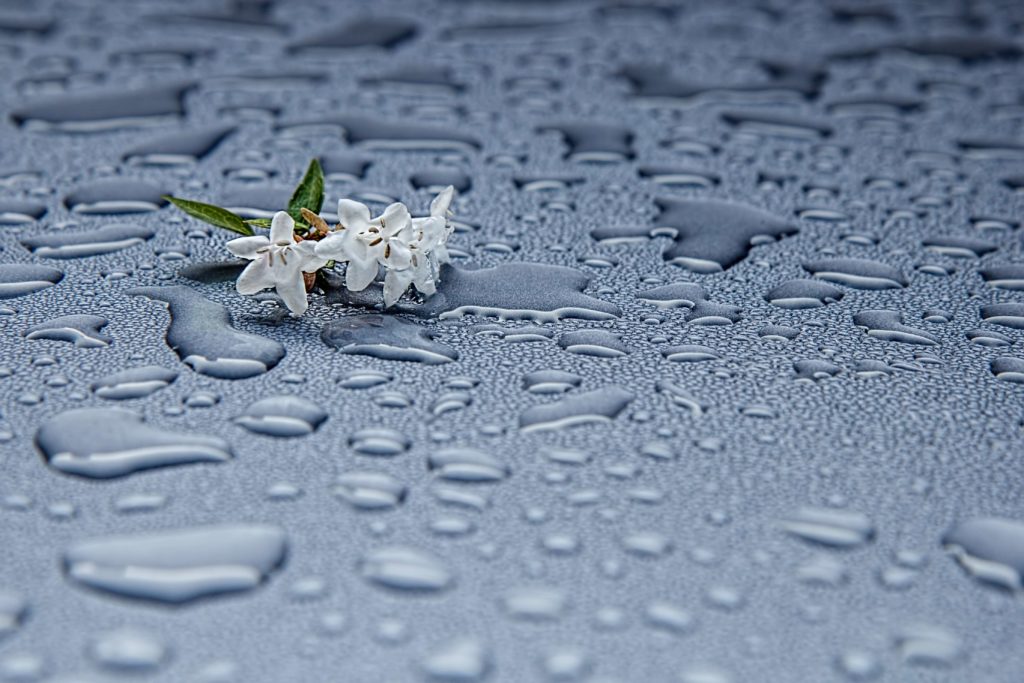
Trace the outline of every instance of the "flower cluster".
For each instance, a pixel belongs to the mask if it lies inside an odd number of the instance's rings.
[[[301,315],[308,308],[303,273],[314,273],[331,262],[347,264],[344,284],[351,291],[363,291],[376,279],[382,266],[385,270],[383,292],[385,308],[398,301],[411,284],[424,296],[435,293],[440,266],[449,261],[446,243],[452,229],[448,219],[454,188],[449,186],[432,201],[428,218],[413,218],[405,205],[397,202],[389,205],[379,217],[372,218],[368,206],[350,199],[340,199],[338,207],[339,224],[331,231],[324,220],[306,209],[302,214],[313,228],[304,238],[295,234],[295,222],[286,211],[277,212],[272,220],[269,239],[263,236],[242,237],[229,241],[226,246],[233,255],[252,260],[237,280],[237,290],[242,294],[251,294],[273,286],[293,315]]]
[[[445,244],[452,231],[449,217],[454,188],[448,185],[431,203],[429,217],[413,218],[403,203],[392,203],[378,218],[372,218],[368,207],[352,200],[341,199],[338,206],[339,225],[337,230],[329,233],[315,246],[316,257],[347,263],[346,287],[354,292],[363,290],[376,278],[380,265],[386,269],[383,291],[385,308],[393,305],[411,285],[424,295],[432,295],[436,289],[436,281],[440,266],[451,260]]]
[[[427,297],[435,292],[441,266],[451,260],[445,244],[453,230],[449,217],[455,188],[448,186],[431,203],[429,216],[413,218],[405,205],[397,202],[388,206],[380,216],[373,217],[368,206],[350,199],[341,199],[338,204],[338,223],[333,231],[319,214],[323,201],[323,172],[315,158],[292,196],[286,211],[278,211],[272,219],[244,219],[231,211],[214,205],[168,196],[169,201],[190,215],[211,224],[244,235],[227,243],[228,252],[251,261],[238,278],[236,290],[246,296],[273,287],[294,316],[301,316],[308,308],[307,292],[313,289],[318,271],[340,264],[346,265],[345,286],[352,291],[362,291],[375,281],[383,268],[385,272],[383,290],[385,309],[397,302],[411,286]],[[254,228],[269,228],[269,237],[255,234]]]

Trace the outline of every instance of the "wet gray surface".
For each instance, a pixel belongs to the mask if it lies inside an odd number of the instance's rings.
[[[690,683],[859,680],[1012,683],[1024,679],[1022,437],[1024,105],[1020,36],[1024,7],[1014,2],[863,3],[391,2],[88,3],[0,2],[0,487],[0,681],[679,681]],[[232,287],[240,268],[222,246],[231,237],[168,208],[163,192],[214,202],[256,218],[282,208],[311,156],[323,158],[330,214],[339,198],[405,203],[422,216],[439,185],[456,185],[454,258],[433,298],[379,311],[380,285],[353,296],[330,276],[302,319],[291,319],[272,292],[244,299]]]

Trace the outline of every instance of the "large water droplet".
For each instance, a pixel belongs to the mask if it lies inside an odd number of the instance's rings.
[[[25,330],[24,337],[30,340],[42,339],[69,342],[80,348],[100,348],[108,346],[114,339],[100,330],[108,324],[108,319],[99,316],[83,314],[76,314],[55,318],[36,325]]]
[[[1016,591],[1024,588],[1024,523],[1010,519],[992,517],[972,519],[959,523],[944,536],[943,544],[969,573],[979,580]]]
[[[72,95],[29,103],[11,113],[11,118],[18,125],[33,130],[69,132],[102,132],[124,127],[165,123],[184,114],[183,97],[192,84],[173,83],[127,92]]]
[[[0,299],[6,299],[19,297],[51,287],[62,280],[64,276],[63,272],[49,267],[26,264],[4,263],[0,265]]]
[[[284,561],[286,550],[286,536],[278,527],[257,525],[225,525],[190,528],[130,535],[102,537],[75,543],[64,554],[65,569],[69,577],[76,582],[99,591],[133,599],[179,604],[218,594],[251,590],[266,580]]]
[[[261,336],[239,331],[233,328],[230,314],[226,308],[209,300],[184,285],[167,287],[145,287],[129,290],[129,294],[139,295],[167,303],[170,311],[170,323],[166,336],[168,346],[178,354],[182,361],[200,373],[223,379],[242,379],[266,372],[274,367],[285,355],[284,347],[278,342]]]
[[[155,231],[150,228],[129,224],[117,223],[87,232],[44,234],[27,236],[20,241],[37,256],[49,258],[62,259],[89,257],[116,252],[140,244],[150,239],[155,235]]]
[[[124,476],[144,469],[194,463],[221,463],[232,458],[230,446],[220,438],[185,434],[146,425],[138,414],[120,409],[84,408],[63,412],[45,422],[37,431],[35,442],[50,466],[62,472],[90,478],[103,479]]]
[[[634,398],[632,393],[622,387],[610,386],[604,388],[571,396],[552,403],[542,404],[527,409],[520,415],[519,426],[524,431],[556,430],[583,424],[610,422],[621,413]]]
[[[936,345],[940,342],[937,337],[925,331],[905,325],[899,312],[888,310],[870,310],[854,314],[853,321],[856,326],[865,328],[867,335],[885,340],[922,345]]]
[[[873,290],[905,288],[907,282],[903,275],[895,268],[879,262],[865,259],[847,258],[833,258],[804,262],[803,267],[818,278],[839,283],[855,288]]]
[[[494,316],[503,319],[530,319],[553,322],[561,318],[581,318],[591,320],[602,320],[620,316],[621,312],[617,306],[584,294],[590,278],[581,272],[570,268],[532,263],[515,262],[479,270],[465,270],[448,266],[442,269],[437,293],[410,312],[427,317],[458,317],[464,315]]]
[[[166,205],[168,201],[163,198],[165,191],[158,187],[143,182],[124,179],[96,181],[73,191],[65,197],[64,203],[72,212],[82,214],[122,214],[154,211]]]
[[[435,333],[431,330],[395,317],[383,315],[360,315],[341,318],[324,325],[321,332],[322,342],[346,354],[361,354],[389,360],[409,361],[430,364],[446,363],[458,359],[458,352],[444,344],[434,341]]]

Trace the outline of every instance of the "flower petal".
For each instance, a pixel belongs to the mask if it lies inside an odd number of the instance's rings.
[[[294,316],[300,316],[308,309],[308,302],[304,281],[299,271],[296,268],[292,276],[284,278],[277,282],[276,289],[277,293],[281,298],[284,303]]]
[[[291,243],[294,239],[294,232],[295,224],[293,219],[287,212],[279,211],[273,216],[270,232],[270,242],[275,243]]]
[[[418,219],[414,223],[414,228],[418,228],[417,233],[421,235],[420,242],[420,248],[425,251],[429,252],[437,246],[445,241],[447,237],[445,230],[445,222],[443,218],[433,216],[428,218]]]
[[[418,291],[423,294],[429,296],[436,292],[436,283],[430,265],[422,266],[413,270],[413,284]]]
[[[354,231],[350,229],[332,231],[326,237],[315,243],[315,253],[319,257],[342,262],[349,260],[350,256],[351,244],[353,240]]]
[[[405,292],[412,281],[413,275],[411,270],[407,269],[405,270],[389,270],[385,277],[383,292],[385,309],[395,304]]]
[[[388,206],[376,221],[380,221],[382,235],[390,236],[395,235],[408,226],[411,221],[411,217],[407,207],[399,201]]]
[[[326,265],[330,259],[322,257],[316,254],[316,249],[317,243],[313,241],[305,240],[294,245],[290,250],[294,255],[299,258],[300,268],[304,272],[315,272]]]
[[[267,288],[275,286],[275,275],[269,265],[268,259],[264,257],[260,257],[248,265],[241,273],[236,283],[236,288],[239,293],[245,295],[253,294]]]
[[[267,246],[271,243],[265,236],[259,235],[236,238],[229,241],[225,245],[229,252],[239,257],[249,259],[254,259],[258,257],[257,250]]]
[[[375,259],[366,261],[356,260],[354,259],[349,261],[346,271],[346,287],[351,291],[362,291],[372,283],[378,274],[378,264]]]
[[[430,207],[430,213],[432,217],[437,217],[446,218],[449,214],[449,208],[454,195],[455,188],[451,184],[440,192],[432,201]]]
[[[382,258],[382,264],[392,269],[403,269],[408,268],[411,264],[412,255],[409,247],[405,243],[398,239],[393,239],[388,242],[387,247],[381,255],[388,254],[387,258]]]
[[[383,243],[375,232],[370,234],[357,235],[352,240],[348,249],[351,260],[364,261],[376,260],[379,252],[383,251]],[[370,241],[378,243],[370,247]]]
[[[338,205],[338,215],[340,224],[345,227],[351,230],[359,231],[363,230],[370,221],[371,215],[369,208],[364,204],[348,199],[340,199]]]
[[[451,258],[448,250],[445,244],[441,244],[436,246],[434,250],[430,253],[433,261],[438,267],[451,262]]]

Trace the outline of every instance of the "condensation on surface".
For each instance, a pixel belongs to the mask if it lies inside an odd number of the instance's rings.
[[[0,681],[123,680],[270,683],[285,681],[546,681],[732,683],[743,681],[1017,682],[1024,680],[1022,438],[1024,270],[1020,231],[1024,202],[1023,6],[1013,2],[644,3],[613,0],[353,3],[277,0],[102,3],[8,1],[0,9],[0,294]],[[281,210],[313,155],[325,167],[328,222],[344,196],[381,208],[400,200],[420,217],[443,186],[456,186],[451,256],[435,295],[381,310],[381,284],[349,294],[340,268],[323,278],[304,318],[291,318],[273,291],[242,298],[233,289],[242,265],[223,248],[232,235],[190,219],[166,203],[165,193],[220,204],[251,218]]]

